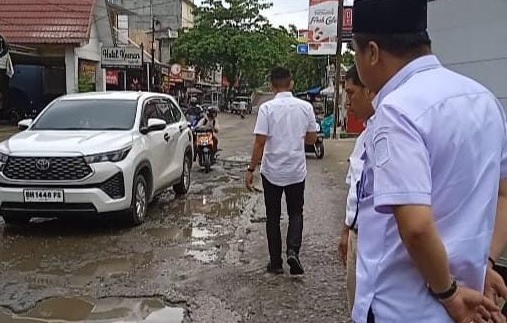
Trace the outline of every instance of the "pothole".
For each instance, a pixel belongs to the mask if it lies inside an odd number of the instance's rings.
[[[49,298],[38,303],[36,307],[25,313],[21,314],[13,314],[4,309],[0,309],[0,322],[5,323],[66,323],[70,322],[77,323],[133,323],[137,322],[150,323],[181,323],[185,315],[185,309],[180,307],[172,307],[167,305],[163,300],[155,298],[144,298],[140,299],[130,298],[107,298],[96,300],[83,297],[64,297],[62,298]]]

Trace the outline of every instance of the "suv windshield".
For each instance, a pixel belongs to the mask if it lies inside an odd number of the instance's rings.
[[[136,116],[137,100],[91,99],[85,99],[83,100],[60,100],[55,102],[44,112],[33,126],[32,130],[128,130],[133,128]]]

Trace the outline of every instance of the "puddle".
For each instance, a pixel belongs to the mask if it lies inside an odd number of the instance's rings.
[[[156,238],[161,240],[178,241],[191,239],[192,240],[203,240],[215,237],[217,234],[203,227],[190,227],[181,229],[181,228],[174,227],[172,228],[152,228],[145,230],[148,234]]]
[[[87,265],[75,271],[76,276],[94,277],[101,276],[101,277],[114,275],[119,274],[127,273],[131,271],[135,266],[135,261],[131,259],[123,258],[118,258],[114,259],[109,259],[95,262]]]
[[[183,321],[185,312],[183,308],[173,307],[166,306],[162,300],[153,298],[137,299],[107,298],[98,300],[79,298],[55,298],[47,299],[38,303],[36,307],[25,314],[12,314],[0,309],[0,322],[5,323],[66,323],[70,322],[79,323],[89,322],[98,323],[133,323],[137,322],[152,323],[179,323]]]
[[[172,214],[176,214],[182,216],[203,215],[217,217],[224,217],[237,216],[241,215],[243,209],[251,197],[246,193],[241,193],[226,198],[212,195],[190,196],[186,200],[178,201],[170,206],[167,212]]]
[[[219,252],[218,248],[213,248],[211,249],[206,249],[202,250],[196,249],[187,249],[185,252],[185,256],[193,258],[198,261],[204,263],[212,263],[218,261],[219,257]]]

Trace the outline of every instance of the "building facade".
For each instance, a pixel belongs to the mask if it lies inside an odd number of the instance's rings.
[[[154,45],[155,57],[165,64],[168,64],[171,58],[171,44],[178,36],[179,31],[183,28],[189,28],[193,27],[194,21],[194,11],[196,6],[193,0],[108,0],[114,5],[120,6],[136,14],[129,17],[129,34],[131,39],[138,44],[144,44],[146,48],[151,49],[152,39],[152,29],[155,29],[155,41]],[[155,23],[151,23],[153,18]]]
[[[105,70],[101,68],[101,47],[113,45],[113,35],[105,0],[53,0],[47,3],[42,3],[37,0],[24,0],[21,6],[18,0],[3,0],[0,12],[0,32],[9,45],[9,52],[14,69],[14,75],[9,80],[6,91],[8,106],[23,110],[42,107],[53,98],[63,94],[88,91],[104,91],[106,86]]]
[[[428,21],[429,31],[433,44],[433,50],[445,66],[480,82],[493,92],[507,109],[507,32],[507,21],[505,17],[507,13],[507,2],[503,0],[478,1],[474,0],[435,0],[428,3]]]

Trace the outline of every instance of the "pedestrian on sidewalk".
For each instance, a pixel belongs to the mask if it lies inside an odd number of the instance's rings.
[[[488,259],[496,260],[507,241],[507,133],[505,112],[492,93],[477,82],[444,68],[431,51],[431,42],[427,32],[427,0],[355,0],[353,12],[353,45],[360,78],[367,88],[377,93],[373,102],[375,117],[367,124],[366,149],[360,198],[356,294],[352,316],[355,322],[399,323],[506,322],[496,304],[482,294],[486,287],[507,296],[505,284],[491,284],[492,278],[498,278],[489,268]]]
[[[346,269],[347,298],[350,313],[352,313],[355,295],[357,247],[359,200],[358,198],[363,168],[363,156],[365,152],[364,144],[364,140],[367,130],[366,128],[359,136],[356,140],[355,146],[349,158],[349,167],[346,179],[346,184],[349,185],[346,208],[346,215],[340,239],[339,248],[339,255],[342,262]],[[374,112],[371,102],[373,100],[374,94],[365,87],[361,81],[358,74],[357,68],[354,64],[346,73],[345,78],[346,108],[352,112],[355,116],[365,122],[373,116]]]
[[[304,273],[304,269],[300,261],[299,256],[302,240],[305,179],[307,175],[305,148],[305,144],[314,144],[316,140],[316,122],[312,105],[302,100],[295,98],[292,93],[294,82],[290,71],[286,68],[279,67],[272,69],[270,78],[272,90],[275,94],[275,98],[262,104],[259,109],[256,124],[254,131],[255,137],[250,165],[247,170],[246,179],[246,186],[249,190],[253,190],[253,175],[257,166],[262,159],[260,171],[262,179],[267,219],[266,228],[270,260],[267,267],[268,273],[283,274],[282,247],[280,224],[282,195],[285,193],[289,223],[286,242],[286,249],[287,261],[292,275],[300,275]]]

